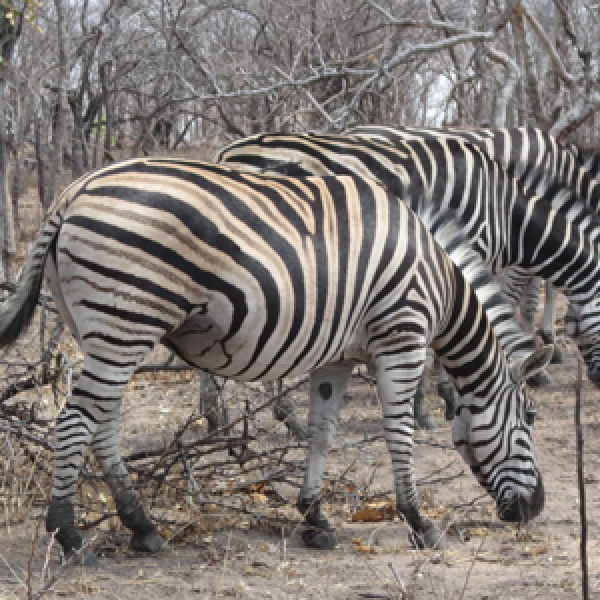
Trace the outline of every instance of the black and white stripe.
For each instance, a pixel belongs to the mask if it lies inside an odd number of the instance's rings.
[[[473,144],[454,137],[432,137],[418,140],[384,139],[389,128],[369,127],[363,137],[317,134],[261,134],[232,143],[217,154],[217,161],[238,168],[259,170],[273,169],[297,176],[337,174],[354,174],[381,182],[393,193],[406,200],[419,215],[430,203],[443,212],[453,208],[466,236],[496,274],[512,264],[551,281],[573,302],[571,321],[580,335],[575,339],[586,361],[589,378],[600,384],[600,274],[599,251],[593,236],[595,226],[589,209],[571,198],[575,212],[567,210],[568,216],[552,208],[555,196],[562,199],[569,196],[562,185],[551,182],[542,197],[529,195],[518,180]],[[376,139],[370,139],[372,129],[380,134]]]
[[[529,127],[488,129],[401,127],[360,126],[352,129],[347,133],[369,139],[380,139],[396,143],[408,140],[423,140],[442,137],[463,140],[478,147],[487,157],[497,162],[512,176],[516,178],[526,194],[537,195],[549,202],[553,208],[570,219],[583,221],[590,210],[597,214],[600,210],[600,160],[597,153],[582,150],[574,146],[565,146],[548,133],[538,128]],[[542,282],[541,278],[535,277],[518,267],[509,267],[503,273],[503,290],[507,296],[520,304],[524,320],[533,331]],[[557,294],[552,285],[547,284],[543,316],[540,333],[546,342],[554,344],[556,337],[555,328],[557,301]],[[559,350],[555,348],[555,357],[558,363],[562,361]]]
[[[310,371],[309,453],[298,505],[313,529],[304,538],[310,545],[329,547],[336,541],[318,503],[325,458],[335,430],[341,397],[354,363],[366,361],[374,364],[383,411],[385,432],[393,463],[399,509],[428,546],[438,542],[438,533],[418,507],[412,466],[413,420],[411,399],[423,368],[426,346],[432,343],[465,399],[454,424],[454,441],[482,485],[497,499],[502,519],[526,521],[539,513],[543,504],[543,488],[534,452],[531,422],[522,380],[547,362],[548,347],[533,353],[522,362],[510,365],[474,289],[414,214],[398,198],[376,184],[357,177],[295,178],[262,176],[198,162],[150,158],[118,163],[82,178],[55,204],[28,260],[15,294],[4,304],[0,313],[0,345],[12,342],[31,316],[44,265],[54,299],[84,351],[84,368],[75,390],[58,419],[53,491],[46,523],[67,552],[82,542],[74,527],[73,501],[83,452],[91,446],[112,490],[121,521],[134,532],[132,546],[154,551],[162,542],[134,492],[118,452],[119,409],[123,392],[135,369],[156,344],[163,341],[191,363],[213,373],[241,380],[268,380]],[[490,289],[486,277],[473,277],[479,287]],[[492,292],[488,310],[494,312]]]

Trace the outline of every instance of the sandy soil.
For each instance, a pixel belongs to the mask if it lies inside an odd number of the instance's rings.
[[[207,513],[186,504],[185,496],[161,497],[152,510],[153,517],[172,521],[160,526],[169,543],[155,557],[133,553],[127,548],[128,534],[110,520],[83,536],[99,535],[94,545],[100,557],[98,568],[72,567],[60,576],[46,597],[111,599],[236,597],[243,598],[402,598],[401,585],[413,598],[572,598],[581,595],[579,504],[577,488],[574,420],[574,382],[577,361],[574,346],[565,343],[566,364],[551,366],[552,386],[534,392],[538,413],[534,435],[546,487],[546,506],[541,516],[525,527],[508,526],[497,521],[492,500],[486,497],[451,446],[450,429],[443,420],[440,401],[430,397],[440,427],[435,432],[418,432],[415,460],[422,501],[440,527],[452,521],[445,553],[412,550],[405,526],[387,511],[383,522],[355,522],[350,515],[355,508],[365,509],[360,494],[381,492],[378,507],[391,500],[392,481],[389,456],[381,439],[359,446],[360,441],[382,433],[376,397],[368,384],[356,378],[342,411],[336,446],[328,465],[329,475],[343,477],[347,490],[345,500],[338,490],[327,506],[339,531],[339,547],[328,553],[304,548],[297,528],[217,508]],[[171,440],[174,430],[183,423],[197,402],[197,381],[151,381],[147,378],[130,386],[123,413],[123,452]],[[43,528],[32,547],[39,515],[44,511],[41,505],[22,511],[14,524],[0,528],[0,598],[27,597],[27,579],[30,575],[34,592],[39,588],[47,543]],[[584,385],[582,419],[584,425],[590,597],[600,599],[600,455],[598,394],[586,380]],[[295,487],[288,482],[274,485],[276,493],[289,501],[273,504],[272,488],[249,489],[242,503],[251,512],[294,518]],[[287,443],[285,431],[266,410],[253,422],[253,430],[261,435],[254,448]],[[302,416],[307,415],[306,387],[293,393]],[[50,551],[49,570],[55,573],[59,566],[56,549]],[[240,389],[232,387],[228,393],[240,399]]]

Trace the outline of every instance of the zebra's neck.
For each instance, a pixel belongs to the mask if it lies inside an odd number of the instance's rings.
[[[522,325],[515,316],[514,308],[502,294],[499,286],[491,276],[489,270],[482,261],[480,256],[474,251],[451,213],[435,211],[430,205],[419,214],[420,219],[430,231],[436,241],[445,251],[459,269],[461,274],[469,283],[486,312],[496,335],[506,354],[509,362],[517,361],[530,354],[535,347],[534,337],[525,332]]]
[[[454,280],[454,294],[453,301],[432,343],[434,349],[441,363],[452,378],[461,396],[466,397],[470,396],[481,399],[497,396],[502,388],[510,385],[510,377],[505,353],[477,296],[475,291],[456,265],[452,265]]]

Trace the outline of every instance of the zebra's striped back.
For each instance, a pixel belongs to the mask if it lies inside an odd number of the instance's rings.
[[[497,272],[510,265],[516,265],[552,281],[573,302],[580,307],[573,316],[579,330],[587,335],[575,339],[588,365],[588,376],[600,384],[600,266],[597,248],[588,230],[583,231],[565,215],[552,208],[545,198],[525,195],[521,184],[472,143],[452,137],[433,137],[420,140],[373,139],[319,134],[262,134],[231,143],[216,156],[218,161],[238,168],[286,170],[293,175],[353,173],[379,181],[395,194],[407,201],[419,215],[428,203],[444,212],[450,208],[454,210],[465,234],[491,269]],[[561,186],[551,185],[547,190],[561,196]],[[374,128],[383,138],[387,133],[387,128]],[[581,204],[582,220],[590,215]]]
[[[486,129],[407,127],[359,126],[348,130],[346,134],[370,140],[377,139],[401,145],[404,141],[414,141],[444,138],[462,140],[471,144],[480,149],[490,159],[498,162],[507,173],[518,180],[525,190],[538,196],[544,196],[547,190],[556,185],[568,192],[596,212],[600,209],[600,171],[598,160],[594,160],[594,154],[580,151],[561,144],[555,137],[538,128],[529,127]],[[554,200],[553,207],[560,210],[560,200],[551,190],[549,197]]]

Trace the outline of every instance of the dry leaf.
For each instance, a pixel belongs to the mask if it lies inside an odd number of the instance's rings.
[[[261,493],[250,493],[250,497],[251,501],[252,502],[256,504],[263,504],[268,502],[268,497]]]
[[[366,545],[356,545],[355,547],[357,551],[358,551],[364,554],[377,554],[377,549],[374,547]]]
[[[396,511],[393,503],[387,502],[381,502],[377,503],[371,503],[364,507],[358,509],[351,517],[351,521],[356,522],[380,522],[386,520],[392,520],[396,514]]]

